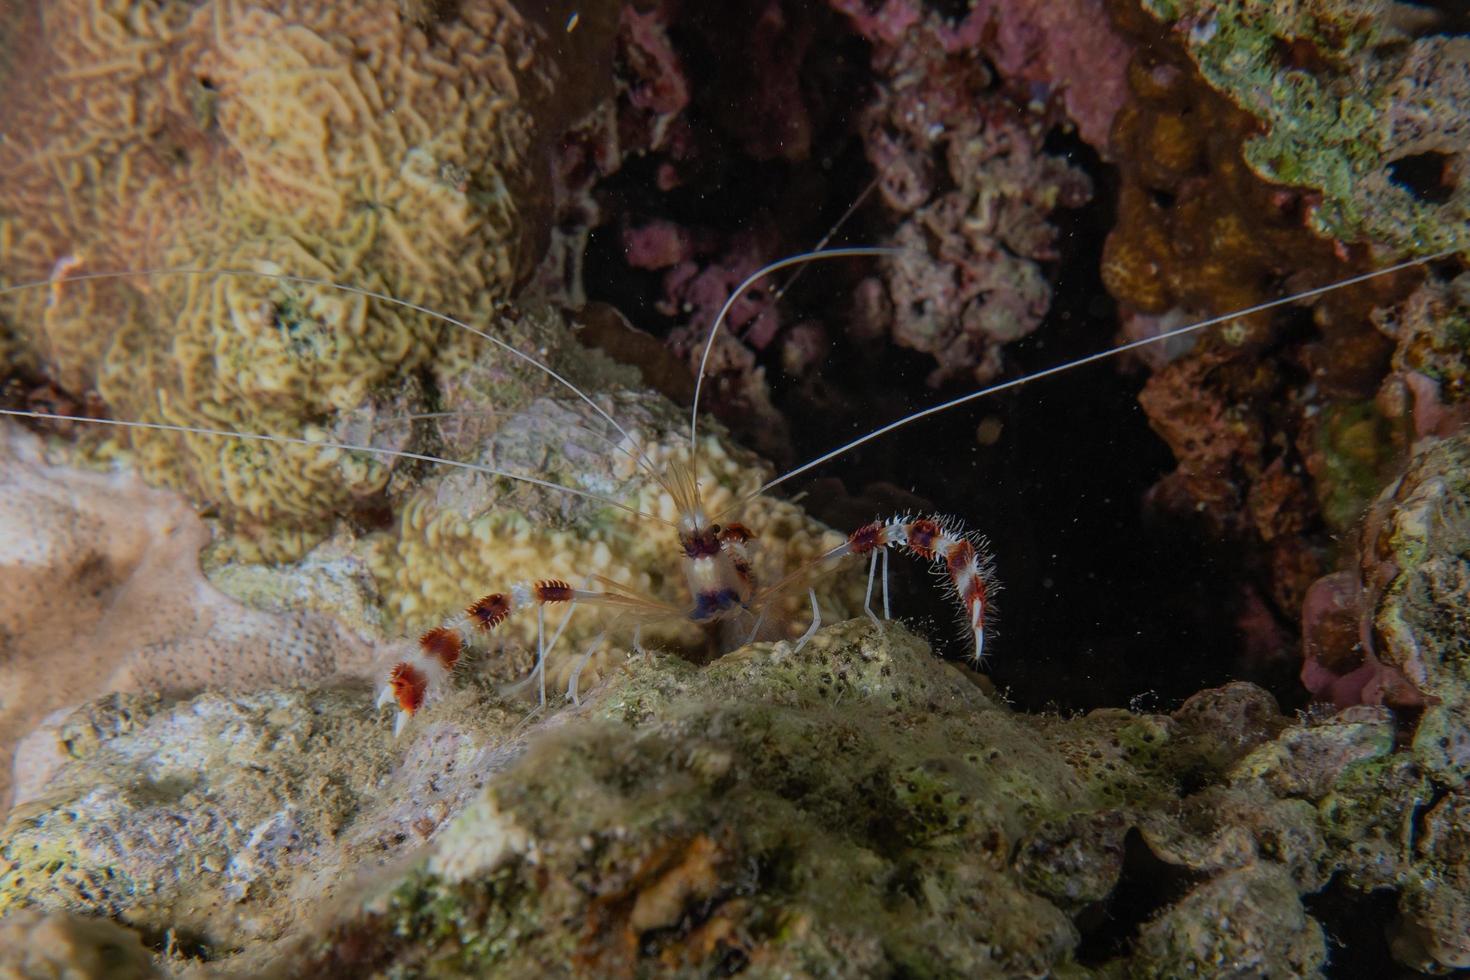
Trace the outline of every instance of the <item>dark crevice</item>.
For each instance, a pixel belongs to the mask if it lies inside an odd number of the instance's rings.
[[[1154,916],[1186,894],[1199,881],[1199,876],[1183,868],[1166,863],[1155,856],[1137,830],[1130,830],[1124,840],[1124,860],[1119,880],[1106,900],[1084,910],[1075,917],[1081,936],[1077,951],[1078,964],[1087,967],[1101,967],[1109,961],[1129,955],[1140,928]]]
[[[1451,159],[1448,155],[1434,150],[1402,157],[1388,163],[1391,179],[1421,202],[1437,205],[1446,203],[1454,193],[1455,185],[1451,179],[1449,163]]]

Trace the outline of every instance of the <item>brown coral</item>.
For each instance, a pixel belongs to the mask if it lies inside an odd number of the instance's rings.
[[[1311,583],[1328,570],[1331,547],[1322,528],[1347,533],[1408,446],[1370,403],[1390,366],[1396,307],[1414,273],[1336,291],[1319,300],[1310,318],[1280,310],[1232,320],[1193,351],[1158,352],[1150,363],[1156,370],[1139,399],[1152,424],[1168,443],[1180,466],[1155,492],[1155,499],[1181,512],[1202,513],[1212,527],[1258,552],[1261,578],[1280,615],[1295,616]],[[1115,15],[1140,42],[1129,68],[1130,103],[1116,117],[1112,145],[1122,173],[1117,224],[1105,242],[1103,281],[1120,303],[1126,337],[1147,336],[1174,322],[1240,309],[1362,270],[1372,261],[1356,249],[1319,238],[1309,225],[1315,193],[1266,183],[1246,165],[1242,146],[1259,130],[1257,121],[1204,83],[1194,65],[1146,19],[1116,3]],[[1418,325],[1424,314],[1401,314]]]
[[[393,1],[346,5],[308,0],[252,5],[70,0],[64,4],[26,5],[8,30],[21,42],[1,68],[7,94],[0,125],[0,256],[6,285],[57,274],[177,266],[243,269],[340,279],[462,314],[486,310],[534,260],[543,230],[533,179],[541,144],[598,93],[599,32],[588,28],[559,42],[558,54],[580,67],[572,84],[543,40],[547,30],[501,0],[466,3],[427,24],[410,21]],[[59,384],[76,393],[96,386],[118,417],[298,434],[331,427],[382,388],[399,384],[439,347],[460,342],[423,317],[317,287],[250,278],[190,275],[71,283],[6,297],[3,313]],[[275,553],[295,553],[328,514],[384,486],[384,466],[343,459],[323,462],[308,450],[260,443],[221,450],[219,442],[142,433],[131,438],[147,474],[213,502]],[[581,20],[598,20],[605,9],[581,9]]]

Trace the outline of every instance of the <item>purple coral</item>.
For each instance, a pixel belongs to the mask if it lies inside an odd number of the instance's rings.
[[[1000,371],[999,347],[1036,329],[1050,304],[1050,288],[1039,263],[1057,258],[1055,229],[1047,221],[1056,207],[1079,207],[1089,199],[1092,187],[1086,175],[1042,149],[1050,124],[1045,114],[1024,114],[1001,88],[982,57],[980,41],[991,12],[977,8],[955,23],[918,4],[889,0],[874,13],[852,0],[831,0],[872,44],[872,62],[879,79],[877,98],[864,113],[860,129],[882,201],[902,219],[893,239],[906,253],[887,263],[879,289],[867,284],[859,290],[859,315],[871,332],[885,322],[899,344],[932,354],[938,363],[930,383],[968,376],[985,381]]]

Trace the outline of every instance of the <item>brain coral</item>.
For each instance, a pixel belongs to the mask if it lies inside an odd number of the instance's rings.
[[[503,0],[460,3],[429,24],[389,0],[349,4],[302,0],[252,4],[70,0],[48,5],[20,5],[7,29],[14,41],[0,61],[0,285],[53,278],[53,288],[6,295],[0,310],[29,355],[68,391],[99,390],[116,417],[296,434],[333,428],[345,412],[403,381],[433,357],[452,357],[459,342],[423,317],[321,288],[245,277],[187,275],[67,282],[76,273],[176,266],[249,269],[338,279],[469,316],[487,309],[536,258],[543,229],[532,167],[546,141],[597,95],[597,26],[568,35],[548,55],[544,30]],[[298,553],[327,515],[385,485],[384,466],[341,458],[323,464],[307,449],[139,433],[130,438],[145,473],[213,503],[268,554]],[[538,13],[560,31],[566,18],[555,3]],[[568,84],[564,66],[578,63],[577,84]],[[583,22],[602,16],[594,6],[579,12]]]

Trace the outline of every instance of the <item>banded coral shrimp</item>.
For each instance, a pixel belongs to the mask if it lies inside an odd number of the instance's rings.
[[[550,577],[515,583],[480,596],[461,615],[422,632],[415,657],[394,663],[384,681],[380,702],[399,706],[395,730],[438,692],[478,634],[489,634],[517,612],[536,611],[536,660],[533,674],[545,702],[547,660],[579,604],[608,610],[615,626],[630,628],[637,647],[640,622],[672,619],[704,624],[734,622],[743,636],[755,636],[775,599],[850,556],[867,559],[863,611],[876,622],[875,585],[881,567],[883,616],[891,614],[887,590],[887,552],[900,549],[936,567],[961,609],[976,661],[983,655],[995,584],[984,545],[956,521],[936,515],[894,515],[864,524],[768,583],[753,577],[749,546],[760,530],[729,521],[730,516],[774,488],[900,428],[969,403],[1140,348],[1441,259],[1453,253],[1446,250],[1117,346],[954,397],[875,429],[740,494],[709,497],[694,474],[700,452],[698,399],[690,411],[688,460],[656,464],[634,435],[584,392],[545,364],[489,335],[424,307],[406,306],[471,331],[569,389],[622,438],[598,437],[673,500],[669,518],[604,494],[482,464],[322,438],[94,418],[58,412],[6,408],[0,414],[30,419],[161,431],[213,439],[272,442],[332,453],[364,453],[437,464],[583,498],[655,523],[677,536],[680,570],[688,591],[674,602],[595,573],[578,582]],[[730,304],[755,281],[777,270],[817,259],[882,254],[884,249],[835,249],[795,256],[757,271],[730,297]],[[142,275],[262,275],[223,270],[157,270],[131,273],[91,273],[72,278]],[[821,614],[814,589],[805,587],[812,619],[795,644],[798,650],[819,626]],[[402,301],[339,283],[328,286],[394,304]],[[586,650],[571,675],[567,694],[575,700],[580,668],[595,647]],[[560,623],[547,624],[547,606],[565,607]],[[706,350],[722,325],[723,313],[711,325]],[[56,281],[8,288],[56,288]],[[265,273],[265,277],[288,281],[296,277]]]

